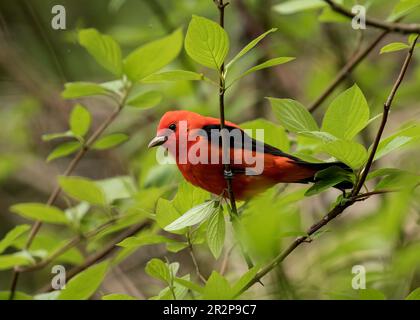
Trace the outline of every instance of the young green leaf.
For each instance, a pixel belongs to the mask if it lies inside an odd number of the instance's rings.
[[[274,58],[264,62],[249,69],[233,80],[228,86],[229,87],[234,83],[240,79],[256,71],[268,68],[286,63],[295,59],[294,57],[277,57],[279,58]]]
[[[274,123],[264,119],[258,119],[250,121],[243,123],[239,126],[245,130],[248,129],[252,130],[249,135],[258,140],[263,140],[258,137],[258,130],[263,130],[264,138],[264,142],[278,148],[283,151],[288,152],[290,148],[290,142],[287,136],[285,129],[281,126],[274,124]]]
[[[105,261],[90,267],[77,275],[69,281],[66,285],[65,289],[61,290],[57,300],[86,300],[90,298],[97,290],[101,284],[107,272],[109,265],[109,261]]]
[[[171,280],[171,272],[167,264],[161,260],[156,258],[154,258],[148,262],[146,266],[145,270],[148,275],[152,277],[160,280],[164,282],[169,283]]]
[[[209,278],[203,291],[203,299],[208,300],[215,300],[232,299],[232,289],[228,281],[221,275],[217,271],[213,271]]]
[[[359,290],[359,299],[362,300],[386,300],[385,294],[380,291],[375,289],[365,289],[363,290]]]
[[[185,40],[185,48],[188,55],[199,64],[217,70],[221,67],[229,51],[229,38],[227,33],[220,25],[206,18],[197,16],[193,16],[188,28]]]
[[[77,104],[73,109],[70,118],[69,122],[70,126],[70,130],[77,136],[81,136],[81,137],[85,136],[88,131],[90,127],[91,121],[91,115],[89,111],[83,106],[79,104]]]
[[[85,201],[91,204],[104,206],[106,203],[106,199],[103,191],[95,182],[85,178],[79,177],[70,177],[60,176],[59,179],[59,184],[65,193],[79,201]]]
[[[74,133],[70,131],[66,131],[66,132],[59,133],[55,133],[47,134],[42,135],[42,140],[45,141],[50,141],[55,139],[64,138],[74,137]]]
[[[405,299],[406,300],[420,300],[420,287],[416,289],[411,292]]]
[[[174,282],[178,283],[183,286],[191,290],[201,294],[203,293],[204,288],[195,283],[185,279],[177,277],[175,277],[174,280]]]
[[[351,167],[351,168],[356,169],[360,168],[363,165],[367,158],[367,152],[365,148],[360,144],[355,142],[344,140],[337,140],[325,144],[321,146],[322,151],[327,153]]]
[[[222,251],[224,243],[225,237],[225,221],[224,217],[223,210],[219,210],[219,211],[215,213],[210,217],[207,228],[207,243],[214,257],[217,259]]]
[[[14,297],[13,300],[30,300],[34,299],[29,295],[23,292],[17,291],[14,293]],[[10,296],[10,291],[0,291],[0,301],[3,300],[8,300]]]
[[[318,126],[314,119],[307,109],[301,104],[294,100],[288,99],[268,98],[270,102],[275,115],[278,120],[283,127],[292,132],[298,133],[302,131],[319,131]]]
[[[369,107],[365,98],[362,92],[357,85],[355,85],[348,89],[335,98],[328,108],[324,117],[322,126],[322,130],[330,133],[339,138],[346,140],[350,140],[366,126],[369,120]]]
[[[177,57],[182,47],[183,37],[181,29],[178,29],[170,35],[158,40],[149,43],[137,49],[126,58],[124,62],[124,71],[132,82],[137,82],[158,71],[167,65]]]
[[[273,9],[275,11],[282,14],[292,14],[307,10],[312,10],[321,8],[327,5],[323,0],[290,0],[289,1],[285,1],[285,2],[274,6]]]
[[[105,95],[110,94],[108,90],[102,86],[95,83],[85,82],[72,82],[65,84],[65,88],[61,95],[65,99],[75,99],[83,97],[99,95]]]
[[[144,234],[137,236],[133,237],[129,237],[125,239],[116,245],[123,247],[134,247],[138,248],[142,246],[147,245],[166,243],[176,242],[175,240],[167,238],[163,236],[154,234]]]
[[[141,93],[129,98],[127,104],[128,106],[141,109],[144,109],[153,107],[157,105],[161,102],[162,98],[162,94],[160,92],[156,91],[147,91],[149,92],[145,92]]]
[[[235,297],[254,277],[258,272],[259,268],[258,266],[254,266],[241,276],[239,280],[233,285],[232,290],[232,296]]]
[[[113,133],[115,134],[110,134],[99,139],[93,144],[92,148],[96,150],[104,150],[112,148],[121,144],[127,141],[129,138],[126,134],[120,133]]]
[[[179,230],[189,226],[192,226],[201,223],[219,210],[219,204],[215,201],[208,201],[191,209],[184,214],[176,220],[164,228],[164,230],[169,231]]]
[[[118,43],[110,36],[101,34],[97,30],[93,29],[84,29],[79,32],[79,42],[95,59],[100,65],[118,77],[122,74],[122,63],[121,50]]]
[[[81,145],[79,141],[69,141],[71,142],[66,142],[58,146],[49,154],[47,158],[47,162],[70,155],[71,154],[72,154],[81,148]]]
[[[341,182],[345,181],[352,182],[352,175],[347,171],[336,166],[334,166],[318,172],[315,176],[315,183],[305,192],[305,196],[311,196],[320,193]]]
[[[226,66],[226,70],[230,68],[234,63],[251,50],[262,40],[269,34],[274,32],[277,31],[277,28],[272,28],[259,36],[253,40],[240,51]]]
[[[7,248],[13,245],[14,241],[29,230],[31,226],[25,224],[16,226],[6,234],[4,238],[0,241],[0,254],[4,252]]]
[[[5,255],[0,256],[0,271],[10,269],[16,266],[24,266],[28,265],[33,262],[33,259],[32,259],[25,254],[22,254],[22,251],[17,253]]]
[[[102,296],[102,300],[137,300],[137,298],[126,294],[110,294]]]
[[[204,80],[204,76],[203,74],[190,71],[180,70],[171,70],[173,71],[168,71],[160,73],[153,74],[147,77],[142,80],[143,83],[160,83],[164,82],[183,81],[195,81]]]
[[[399,42],[396,42],[388,44],[381,48],[380,53],[380,54],[393,52],[409,49],[410,47],[408,44]]]
[[[390,21],[394,21],[400,18],[409,14],[420,6],[420,0],[404,0],[397,2],[389,18],[387,19]]]
[[[67,224],[68,221],[63,211],[58,208],[53,206],[49,206],[41,203],[23,203],[14,205],[10,209],[11,211],[20,215],[26,218],[49,223],[58,224]]]

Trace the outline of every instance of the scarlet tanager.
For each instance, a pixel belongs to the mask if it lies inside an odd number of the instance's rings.
[[[227,150],[231,159],[222,162],[222,156],[223,150],[221,142],[220,119],[208,117],[189,111],[169,111],[163,115],[158,126],[156,136],[149,144],[149,148],[162,145],[174,158],[178,167],[185,179],[194,185],[217,195],[227,196],[227,190],[226,173],[224,169],[224,163],[230,163],[232,176],[232,187],[236,199],[244,200],[278,183],[308,183],[315,182],[315,174],[319,171],[335,166],[350,171],[349,167],[341,162],[319,163],[307,162],[284,152],[272,146],[253,139],[234,123],[226,121],[225,128],[228,134],[233,133],[239,134],[239,143],[230,143]],[[350,182],[342,182],[334,186],[342,190],[353,187]],[[229,136],[230,142],[235,135]],[[258,162],[260,170],[256,170]],[[219,134],[213,136],[215,132]]]

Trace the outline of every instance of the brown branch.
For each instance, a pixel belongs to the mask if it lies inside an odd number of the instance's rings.
[[[45,267],[51,263],[57,258],[72,248],[80,244],[82,241],[87,240],[97,235],[107,227],[111,225],[117,221],[117,219],[112,219],[102,224],[96,228],[82,235],[78,235],[74,237],[69,240],[62,246],[55,250],[51,255],[44,259],[40,261],[34,265],[28,267],[24,267],[16,268],[18,272],[22,273],[34,271],[41,269]]]
[[[408,24],[400,23],[386,22],[373,18],[366,18],[366,24],[370,26],[384,30],[390,32],[400,33],[405,34],[416,33],[420,33],[420,24]],[[351,19],[353,19],[356,15],[346,8],[338,4],[331,0],[324,0],[331,8],[331,9],[340,14]]]
[[[382,118],[380,126],[377,133],[369,156],[366,164],[363,170],[360,178],[357,184],[352,193],[352,197],[358,194],[362,188],[365,182],[370,169],[374,160],[375,155],[386,124],[391,106],[397,92],[405,76],[408,69],[409,64],[413,55],[414,49],[418,41],[419,35],[417,35],[412,44],[408,52],[398,77],[384,105]]]
[[[364,49],[355,54],[345,65],[339,72],[336,77],[332,82],[325,90],[316,100],[309,108],[309,112],[314,112],[326,99],[357,66],[365,59],[385,37],[387,35],[391,32],[388,31],[384,31],[376,38]]]
[[[115,250],[121,248],[116,245],[128,237],[133,236],[150,225],[150,221],[146,221],[138,224],[124,231],[117,236],[112,240],[101,250],[86,258],[84,263],[71,269],[66,275],[66,281],[68,281],[74,277],[78,274],[101,260],[110,254]],[[53,290],[50,283],[38,291],[41,293],[46,292]]]
[[[318,231],[342,213],[346,209],[358,201],[366,200],[369,197],[363,197],[374,193],[369,193],[358,195],[366,179],[371,166],[380,140],[387,121],[389,111],[398,89],[402,82],[406,73],[413,54],[413,52],[419,36],[417,36],[412,45],[407,55],[398,77],[384,106],[384,110],[381,125],[376,135],[374,144],[371,151],[369,158],[365,166],[361,177],[353,189],[349,198],[345,198],[342,202],[337,205],[320,220],[309,228],[306,235],[299,237],[294,241],[270,263],[260,270],[236,295],[237,297],[244,292],[257,282],[268,273],[274,269],[278,265],[297,248],[304,242],[311,242],[311,235]]]
[[[63,174],[63,176],[68,176],[72,173],[86,153],[88,152],[93,144],[109,126],[115,119],[119,114],[123,108],[127,99],[130,88],[127,88],[123,98],[118,106],[105,120],[94,132],[87,141],[85,145],[79,151],[75,156]],[[25,250],[28,250],[32,244],[33,241],[40,229],[43,223],[41,221],[37,221],[32,227],[27,241],[25,245]],[[9,299],[13,300],[17,285],[20,273],[16,267],[12,276],[10,294]],[[61,192],[61,188],[58,184],[51,194],[46,204],[49,205],[53,205],[57,199]]]

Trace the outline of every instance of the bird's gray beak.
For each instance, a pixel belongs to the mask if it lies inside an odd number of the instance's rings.
[[[150,148],[162,145],[163,144],[168,140],[168,137],[166,136],[157,136],[151,140],[148,146],[148,148]]]

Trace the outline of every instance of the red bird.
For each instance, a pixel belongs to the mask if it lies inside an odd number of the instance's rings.
[[[178,167],[185,179],[194,185],[217,195],[227,196],[226,190],[227,186],[222,158],[222,145],[219,139],[212,139],[214,130],[220,133],[220,119],[208,117],[189,111],[171,111],[164,114],[159,123],[156,136],[149,144],[149,148],[161,145],[169,151],[175,159]],[[226,121],[225,126],[229,133],[235,131],[242,135],[241,143],[248,139],[251,145],[245,143],[229,145],[232,174],[232,187],[236,199],[244,200],[278,183],[304,183],[315,182],[314,176],[319,171],[333,166],[337,166],[350,171],[349,167],[340,162],[324,163],[310,163],[288,154],[272,146],[258,142],[251,138],[234,123]],[[252,175],[255,165],[259,161],[263,165],[261,172]],[[351,187],[351,183],[344,182],[334,186],[342,190]],[[248,163],[251,158],[256,162]],[[207,159],[209,161],[199,161]]]

